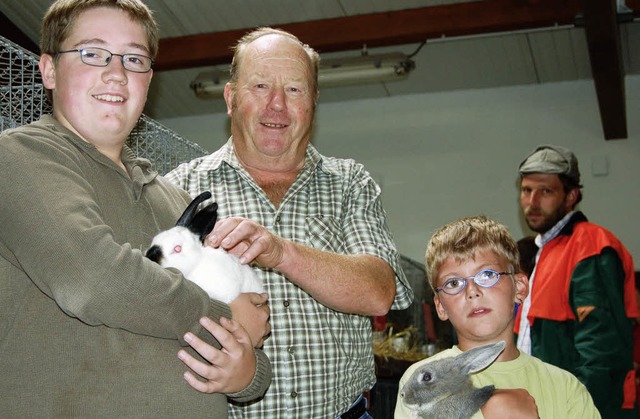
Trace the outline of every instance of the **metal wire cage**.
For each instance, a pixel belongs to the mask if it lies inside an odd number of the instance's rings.
[[[38,67],[38,58],[39,57],[0,36],[0,130],[12,128],[29,123],[38,119],[40,115],[51,111],[51,107],[46,98]]]
[[[151,161],[157,171],[163,175],[170,171],[183,162],[187,162],[195,158],[209,154],[206,150],[200,146],[180,136],[173,131],[143,114],[130,134],[127,140],[127,144],[139,157],[143,157]]]
[[[0,131],[10,128],[14,128],[37,120],[44,113],[49,113],[53,110],[46,96],[38,66],[39,57],[25,49],[0,36]],[[148,159],[159,173],[163,175],[174,168],[179,164],[207,154],[206,150],[198,145],[182,137],[173,131],[143,114],[127,139],[127,145],[133,149],[137,156]]]

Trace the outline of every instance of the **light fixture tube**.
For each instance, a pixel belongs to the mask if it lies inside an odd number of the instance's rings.
[[[374,83],[401,80],[407,78],[410,71],[415,68],[415,63],[404,54],[400,53],[392,53],[377,55],[364,55],[356,57],[349,57],[321,60],[318,77],[318,81],[321,88]],[[205,99],[222,98],[225,85],[229,78],[229,74],[217,69],[210,71],[201,72],[190,85],[197,97]]]

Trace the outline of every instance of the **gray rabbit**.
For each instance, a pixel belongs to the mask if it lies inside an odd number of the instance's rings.
[[[426,364],[420,367],[414,372],[401,390],[401,394],[407,407],[412,411],[412,417],[421,418],[470,418],[489,399],[495,388],[492,384],[478,389],[472,385],[469,374],[475,373],[490,366],[504,349],[506,345],[503,340],[495,343],[473,348],[455,357],[443,358]]]

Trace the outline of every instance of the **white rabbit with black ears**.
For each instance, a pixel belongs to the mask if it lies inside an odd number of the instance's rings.
[[[204,244],[205,237],[212,231],[217,219],[217,204],[213,202],[197,212],[198,205],[211,197],[211,193],[207,191],[197,196],[188,206],[177,222],[175,227],[160,233],[153,238],[151,246],[146,253],[146,257],[166,268],[174,268],[180,270],[185,277],[205,290],[211,298],[227,303],[233,301],[240,293],[251,292],[262,293],[264,289],[261,280],[250,266],[241,264],[237,257],[220,248],[213,248]]]
[[[490,385],[479,388],[474,387],[468,375],[478,372],[486,368],[493,363],[504,349],[507,344],[503,341],[494,343],[473,348],[454,357],[443,358],[424,364],[413,373],[400,391],[405,404],[412,412],[411,418],[457,418],[462,419],[469,418],[482,407],[491,396],[495,387]]]

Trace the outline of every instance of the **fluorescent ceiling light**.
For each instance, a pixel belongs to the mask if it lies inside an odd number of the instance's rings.
[[[403,53],[390,53],[378,55],[364,55],[356,57],[349,57],[321,60],[318,78],[319,88],[366,84],[393,81],[405,79],[415,67],[415,62]],[[216,68],[210,71],[201,72],[190,85],[197,97],[204,99],[222,98],[225,84],[229,81],[228,72]]]

